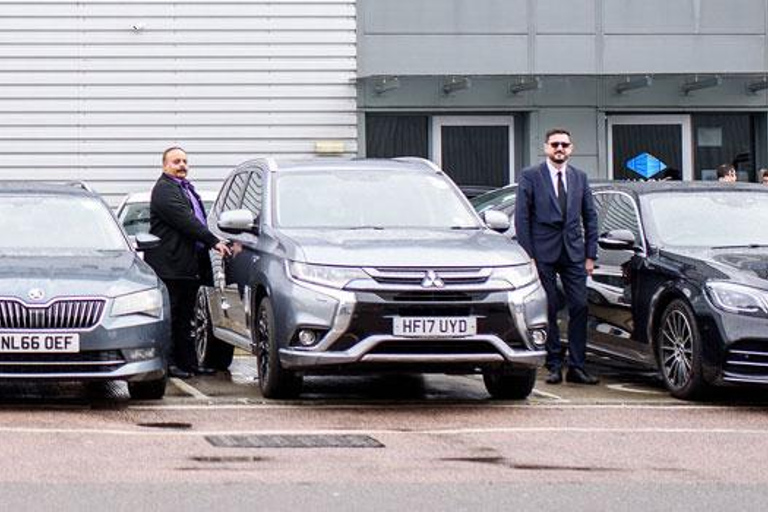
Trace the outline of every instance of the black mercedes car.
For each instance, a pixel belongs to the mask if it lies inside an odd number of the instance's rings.
[[[589,282],[589,350],[657,368],[673,396],[684,399],[703,398],[712,386],[739,384],[768,384],[768,222],[768,186],[745,184],[660,182],[618,182],[593,191],[599,218],[599,262]]]

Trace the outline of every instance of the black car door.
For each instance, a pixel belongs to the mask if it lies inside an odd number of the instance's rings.
[[[607,190],[594,193],[596,207],[598,212],[598,233],[601,238],[613,230],[627,230],[633,234],[641,255],[636,255],[636,251],[599,248],[597,264],[592,276],[588,280],[589,324],[589,347],[619,356],[639,360],[644,359],[645,347],[635,341],[632,308],[632,292],[628,272],[628,266],[634,258],[642,257],[643,238],[641,234],[639,214],[636,202],[633,196],[626,192],[614,190]]]

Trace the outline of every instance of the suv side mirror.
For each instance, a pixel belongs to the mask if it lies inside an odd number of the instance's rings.
[[[507,231],[510,227],[510,219],[505,213],[494,210],[487,210],[482,212],[481,216],[486,225],[492,230],[503,233]]]
[[[636,248],[636,243],[634,235],[631,231],[624,229],[618,229],[607,232],[598,238],[598,244],[602,249],[609,250],[629,250],[634,251]]]
[[[220,230],[227,233],[234,234],[246,233],[258,234],[258,225],[251,211],[246,209],[240,209],[238,210],[231,210],[222,212],[219,216],[217,225]]]
[[[137,251],[141,252],[155,248],[159,246],[161,242],[160,238],[154,235],[147,233],[138,233],[133,236],[134,244]]]

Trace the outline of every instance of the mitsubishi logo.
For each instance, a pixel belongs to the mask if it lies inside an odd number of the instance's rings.
[[[44,291],[38,288],[34,288],[29,290],[28,295],[29,299],[33,300],[34,301],[39,301],[43,299],[44,297]]]
[[[433,287],[438,288],[442,288],[445,284],[438,274],[433,270],[428,270],[425,275],[420,285],[425,288],[429,288]]]

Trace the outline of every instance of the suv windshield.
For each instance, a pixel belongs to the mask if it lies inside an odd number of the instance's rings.
[[[46,250],[55,255],[54,251],[127,250],[127,245],[119,227],[106,206],[97,199],[87,197],[32,195],[27,196],[16,195],[1,197],[0,202],[0,216],[3,226],[3,235],[0,239],[0,251],[29,251],[40,252]]]
[[[729,246],[768,245],[768,224],[762,220],[768,218],[768,194],[743,190],[732,190],[649,194],[641,197],[648,228],[661,245],[710,247]]]
[[[455,189],[443,176],[412,171],[356,171],[294,172],[282,174],[276,179],[276,224],[285,228],[339,228],[344,229],[367,228],[480,228],[474,214],[465,204]]]

